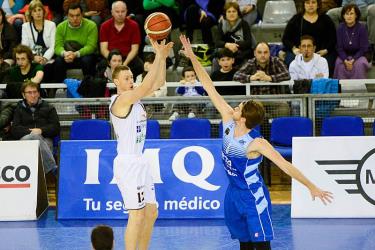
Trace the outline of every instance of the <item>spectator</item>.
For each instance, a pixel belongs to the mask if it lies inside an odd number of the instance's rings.
[[[303,12],[297,14],[291,18],[288,22],[283,35],[282,41],[286,51],[286,55],[285,62],[288,66],[300,52],[298,47],[300,42],[300,37],[304,35],[310,35],[315,39],[316,45],[316,53],[326,58],[329,66],[330,76],[333,75],[334,66],[336,58],[336,36],[335,27],[331,19],[325,14],[319,14],[321,4],[321,0],[304,0],[304,5]]]
[[[57,170],[57,166],[53,154],[53,138],[60,134],[60,123],[55,108],[40,98],[40,90],[38,84],[30,81],[28,81],[23,84],[21,89],[23,100],[19,101],[17,106],[14,112],[14,116],[11,128],[12,137],[17,140],[39,140],[40,144],[39,144],[44,170],[46,174],[50,172],[56,176]]]
[[[337,31],[337,35],[338,39],[337,46],[338,55],[335,66],[334,77],[338,79],[367,79],[367,72],[371,66],[365,57],[365,53],[367,52],[369,47],[367,30],[365,26],[359,22],[361,13],[358,7],[354,4],[347,4],[342,9],[341,18],[345,21],[339,24]]]
[[[206,94],[202,86],[196,86],[201,84],[197,80],[196,74],[192,66],[187,66],[182,71],[182,75],[183,79],[180,82],[183,86],[178,87],[176,90],[176,94],[183,96],[189,97],[194,96],[202,96]],[[174,110],[173,114],[169,118],[170,122],[171,121],[175,120],[180,117],[180,114],[184,112],[184,107],[185,109],[187,104],[175,104],[173,108]],[[189,104],[189,109],[188,118],[195,118],[197,112],[199,112],[204,108],[199,105],[195,104]]]
[[[92,248],[95,250],[112,250],[114,247],[114,236],[113,229],[110,227],[106,225],[98,225],[92,230],[91,235],[91,240]]]
[[[6,15],[3,9],[4,8],[0,8],[0,43],[1,41],[0,51],[2,55],[3,60],[10,65],[14,63],[12,51],[17,45],[17,36],[15,31],[12,25],[9,24],[6,18]]]
[[[0,114],[0,140],[10,140],[12,139],[10,133],[11,122],[13,119],[13,117],[14,111],[17,105],[17,103],[8,102],[10,103],[2,104],[1,103]]]
[[[37,63],[33,62],[34,56],[30,48],[24,45],[18,45],[14,50],[14,58],[16,62],[16,65],[11,67],[8,73],[5,77],[5,82],[7,82],[6,93],[8,98],[22,98],[23,96],[21,91],[21,87],[25,81],[31,81],[39,85],[43,78],[44,74],[43,70],[43,66]]]
[[[56,56],[55,63],[55,78],[56,82],[62,82],[66,77],[66,71],[70,68],[82,68],[84,76],[90,75],[94,76],[95,73],[96,57],[95,53],[97,48],[98,31],[94,22],[83,17],[82,7],[78,4],[73,4],[68,7],[68,18],[57,26],[55,44],[55,52]]]
[[[108,60],[108,65],[104,73],[104,77],[106,78],[108,82],[113,82],[112,76],[114,69],[118,66],[122,64],[122,56],[120,51],[116,49],[113,49],[108,55],[107,62]]]
[[[215,46],[217,49],[222,48],[226,48],[233,52],[235,56],[235,64],[240,65],[246,60],[253,57],[252,42],[252,37],[250,27],[247,22],[242,19],[240,10],[239,5],[235,2],[229,2],[224,5],[224,19],[220,20],[218,25],[212,28],[212,33],[214,40]]]
[[[193,42],[193,35],[194,29],[201,29],[202,35],[203,43],[213,46],[213,41],[211,32],[211,28],[218,23],[218,20],[222,12],[225,0],[179,0],[181,10],[184,10],[182,14],[186,27],[186,33],[189,39]]]
[[[219,65],[220,65],[220,69],[212,72],[211,75],[211,79],[214,81],[233,81],[233,77],[236,71],[236,70],[233,66],[235,61],[233,52],[226,48],[222,48],[224,49],[220,49],[217,56]],[[222,95],[245,95],[247,90],[243,87],[235,86],[226,86],[224,87],[215,87],[218,92]]]
[[[19,43],[21,39],[22,24],[26,21],[24,15],[18,13],[20,9],[25,5],[24,0],[3,0],[0,7],[5,11],[7,20],[9,23],[13,25],[17,35],[17,43]]]
[[[353,4],[357,5],[359,9],[361,14],[358,18],[358,20],[362,21],[367,22],[367,27],[369,40],[372,45],[374,45],[375,43],[375,1],[373,0],[343,0],[342,2],[342,6],[344,6],[348,4]],[[342,13],[342,8],[344,7],[337,7],[339,8],[334,8],[328,11],[327,14],[332,20],[334,23],[336,27],[338,27],[340,21],[344,21]]]
[[[134,21],[126,17],[127,13],[127,8],[125,3],[121,1],[117,1],[112,4],[112,18],[106,21],[101,25],[100,32],[100,49],[101,55],[105,58],[107,58],[110,51],[114,49],[118,49],[120,50],[124,60],[123,65],[128,66],[133,73],[135,78],[143,72],[143,64],[142,60],[138,57],[139,47],[141,41],[140,30],[138,24]]]
[[[270,52],[269,45],[264,42],[260,42],[256,47],[254,52],[255,58],[250,59],[245,63],[242,66],[234,75],[233,80],[238,81],[245,83],[253,81],[278,82],[289,80],[290,76],[287,68],[285,64],[277,57],[270,56]],[[251,88],[253,94],[259,95],[260,94],[279,94],[286,93],[285,86],[255,86]]]
[[[44,6],[48,6],[50,11],[52,12],[52,16],[53,16],[52,20],[57,26],[63,19],[64,14],[63,9],[63,0],[41,0],[41,1]]]
[[[292,62],[289,67],[289,72],[292,80],[310,79],[321,78],[329,78],[329,73],[328,64],[326,59],[315,53],[316,48],[314,38],[308,35],[301,36],[301,39],[299,49],[301,54],[298,54]]]
[[[29,22],[24,23],[22,26],[22,44],[27,46],[31,48],[34,55],[33,61],[44,66],[44,82],[53,82],[53,70],[52,57],[54,56],[55,36],[56,30],[56,26],[54,22],[45,19],[46,15],[45,9],[43,5],[40,1],[32,1],[29,6],[29,9],[27,15]]]
[[[67,13],[68,11],[68,7],[73,4],[82,4],[83,16],[95,22],[98,28],[99,26],[100,28],[101,23],[108,18],[109,14],[108,1],[106,0],[64,0],[63,5],[64,12]]]

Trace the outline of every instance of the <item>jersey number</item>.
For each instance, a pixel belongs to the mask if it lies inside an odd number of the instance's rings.
[[[139,192],[137,193],[138,197],[138,202],[141,203],[144,201],[144,192]]]

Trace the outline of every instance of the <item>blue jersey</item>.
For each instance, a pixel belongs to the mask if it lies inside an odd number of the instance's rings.
[[[224,167],[228,176],[230,184],[240,189],[249,189],[253,185],[259,186],[259,182],[263,185],[263,180],[258,170],[258,166],[262,161],[262,156],[252,159],[247,159],[247,149],[249,144],[256,138],[261,137],[260,133],[256,130],[252,129],[249,133],[237,138],[234,138],[234,134],[235,122],[231,121],[223,125],[223,137],[222,158],[224,163]]]

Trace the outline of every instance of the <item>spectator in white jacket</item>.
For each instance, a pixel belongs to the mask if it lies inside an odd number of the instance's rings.
[[[29,6],[29,9],[27,15],[29,22],[24,23],[22,26],[22,39],[21,43],[29,47],[32,51],[34,55],[34,62],[39,64],[44,65],[44,70],[45,76],[43,80],[46,82],[53,82],[52,76],[53,72],[52,63],[52,59],[54,55],[55,37],[56,30],[56,26],[54,22],[45,19],[46,15],[45,9],[43,5],[40,1],[32,1]]]
[[[328,64],[326,59],[315,52],[316,47],[315,45],[315,41],[313,37],[308,35],[303,35],[300,40],[300,52],[291,63],[289,67],[289,72],[292,80],[310,79],[321,78],[329,78],[329,71]]]

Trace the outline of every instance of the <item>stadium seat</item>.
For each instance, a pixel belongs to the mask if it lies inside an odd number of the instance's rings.
[[[287,23],[291,17],[297,13],[296,8],[294,1],[287,1],[281,0],[283,1],[267,1],[265,7],[263,15],[263,23]]]
[[[147,120],[147,126],[146,139],[160,139],[160,126],[158,121],[156,120]]]
[[[171,125],[170,134],[170,139],[191,139],[210,138],[211,136],[211,125],[208,119],[188,118],[184,119],[178,119],[173,121]]]
[[[353,116],[335,116],[331,117],[327,117],[323,119],[320,136],[364,136],[364,125],[363,121],[361,117]]]
[[[105,120],[95,119],[88,119],[86,120],[76,120],[72,123],[70,131],[70,140],[110,140],[111,138],[111,126],[109,122]]]

